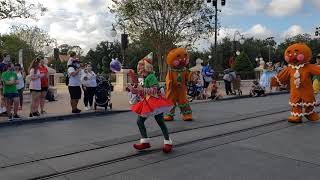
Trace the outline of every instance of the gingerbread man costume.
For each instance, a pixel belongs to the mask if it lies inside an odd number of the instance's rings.
[[[292,107],[291,116],[287,117],[289,122],[298,123],[302,122],[302,117],[304,116],[311,121],[316,121],[320,119],[317,113],[313,111],[316,103],[314,95],[311,76],[314,75],[320,75],[320,67],[313,64],[308,64],[312,56],[312,52],[310,48],[306,45],[302,43],[298,43],[290,46],[286,49],[285,54],[285,59],[289,64],[287,68],[283,70],[277,75],[272,78],[271,82],[271,86],[280,86],[287,83],[290,79],[290,99],[289,103]]]
[[[168,53],[167,59],[167,63],[170,67],[167,73],[166,78],[166,98],[172,101],[175,106],[172,108],[171,112],[163,118],[167,121],[172,121],[175,114],[175,108],[176,106],[180,108],[183,121],[192,121],[192,111],[187,98],[187,84],[191,79],[191,74],[187,68],[189,61],[189,55],[185,48],[175,48]]]

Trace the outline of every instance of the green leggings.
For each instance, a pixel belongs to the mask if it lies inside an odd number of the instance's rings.
[[[163,114],[163,113],[159,114],[154,116],[154,117],[160,127],[165,139],[165,140],[169,140],[169,135],[167,127],[164,121]],[[146,128],[144,124],[144,123],[147,118],[145,117],[138,116],[137,123],[138,126],[141,134],[142,138],[148,138]]]

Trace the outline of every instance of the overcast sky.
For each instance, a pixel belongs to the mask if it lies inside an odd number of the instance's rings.
[[[320,25],[319,19],[320,15],[320,0],[227,0],[227,6],[221,7],[220,22],[222,27],[219,33],[219,39],[226,36],[233,37],[233,31],[238,30],[247,37],[253,36],[257,38],[266,38],[270,36],[275,36],[277,41],[281,41],[285,38],[304,32],[314,34],[315,27]],[[5,33],[9,32],[9,27],[14,24],[21,24],[36,25],[48,31],[53,38],[56,38],[59,44],[66,43],[72,45],[79,45],[86,51],[91,48],[95,48],[96,44],[104,40],[113,41],[110,32],[112,25],[115,21],[113,16],[107,11],[107,7],[111,0],[25,0],[28,2],[40,2],[50,10],[37,21],[27,19],[0,20],[0,33]],[[213,39],[198,41],[196,46],[205,50]]]

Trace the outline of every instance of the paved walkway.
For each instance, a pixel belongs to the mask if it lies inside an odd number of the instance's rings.
[[[174,145],[174,151],[170,154],[162,154],[161,149],[163,139],[156,122],[151,119],[146,122],[148,132],[151,137],[152,147],[150,151],[138,152],[132,148],[132,144],[140,138],[135,120],[136,116],[130,112],[91,118],[85,118],[20,126],[5,127],[0,129],[0,141],[3,145],[0,149],[0,179],[11,180],[39,179],[62,180],[120,180],[124,179],[141,180],[174,180],[178,179],[193,180],[200,179],[209,180],[213,179],[226,180],[234,179],[257,180],[302,180],[317,180],[320,176],[319,140],[320,136],[320,124],[307,122],[297,125],[287,123],[286,118],[289,113],[289,108],[287,104],[288,95],[278,95],[259,98],[252,98],[194,104],[193,107],[195,120],[191,122],[186,122],[179,120],[167,123]]]
[[[71,120],[63,121],[55,121],[42,123],[28,124],[21,126],[12,126],[0,128],[0,144],[2,144],[0,151],[0,179],[10,180],[29,179],[31,178],[76,168],[137,153],[132,147],[132,143],[137,141],[140,137],[136,123],[136,116],[131,112],[87,118],[75,118]],[[176,145],[210,136],[237,130],[246,127],[255,126],[261,123],[266,123],[283,119],[288,115],[288,111],[267,118],[263,118],[245,121],[244,124],[238,122],[215,127],[211,125],[216,124],[224,124],[241,118],[254,117],[260,114],[290,109],[287,104],[288,95],[279,95],[260,98],[251,98],[217,102],[212,102],[196,104],[192,105],[195,120],[191,122],[186,122],[179,120],[167,123],[170,133],[177,132],[171,136]],[[144,165],[139,160],[135,160],[137,164],[133,163],[120,167],[117,165],[112,167],[113,170],[103,169],[99,172],[75,174],[72,180],[89,180],[94,178],[83,175],[91,175],[95,177],[118,171],[125,167],[132,168],[132,165]],[[161,147],[163,140],[159,128],[154,120],[150,119],[146,122],[150,136],[159,136],[152,139],[153,150]],[[160,151],[145,157],[145,162],[157,161],[166,157]],[[184,150],[177,147],[175,153],[168,157],[173,157],[183,152],[190,152],[191,148]],[[168,165],[168,167],[180,169],[184,167],[179,165],[175,167]],[[143,179],[151,179],[148,172],[148,178]],[[209,126],[206,128],[199,128],[204,126]],[[164,179],[160,177],[156,179]]]

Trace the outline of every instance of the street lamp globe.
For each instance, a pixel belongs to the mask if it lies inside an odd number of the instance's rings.
[[[211,59],[212,57],[213,56],[209,55],[208,58]]]
[[[236,56],[237,54],[239,56],[241,53],[238,49],[236,52]]]
[[[244,38],[241,38],[239,41],[240,44],[243,45],[245,41]]]
[[[261,57],[258,59],[261,61],[263,61],[263,58]]]
[[[256,60],[257,63],[259,60],[259,58],[254,59]]]
[[[117,36],[117,32],[114,27],[113,25],[110,35],[111,34],[112,37],[116,37]]]

